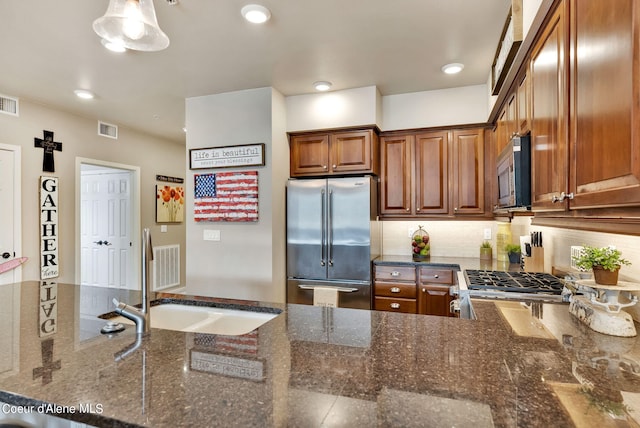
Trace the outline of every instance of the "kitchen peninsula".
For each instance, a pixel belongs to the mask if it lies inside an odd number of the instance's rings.
[[[362,427],[381,426],[453,426],[462,427],[635,426],[640,392],[640,338],[616,338],[595,333],[569,315],[565,304],[473,301],[478,320],[337,308],[245,302],[239,303],[282,309],[282,314],[245,336],[222,336],[153,329],[138,349],[119,359],[137,341],[133,327],[113,336],[99,334],[100,323],[81,314],[81,303],[101,298],[103,289],[58,283],[56,332],[42,338],[39,333],[38,281],[1,286],[4,334],[0,338],[4,361],[0,378],[0,401],[15,406],[50,404],[86,411],[54,415],[96,426],[223,426],[227,427],[342,426]],[[221,374],[211,372],[206,365],[194,364],[197,358],[236,368]]]

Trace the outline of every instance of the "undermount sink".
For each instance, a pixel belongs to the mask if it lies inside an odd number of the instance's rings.
[[[241,335],[249,333],[277,316],[281,312],[263,312],[225,308],[210,306],[199,306],[175,303],[164,303],[150,307],[150,327],[162,329],[211,334],[232,335]],[[134,325],[133,321],[121,316],[109,318],[110,322]]]

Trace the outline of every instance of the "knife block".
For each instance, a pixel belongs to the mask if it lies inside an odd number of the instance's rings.
[[[531,257],[524,257],[524,271],[529,272],[544,272],[544,247],[531,247]]]

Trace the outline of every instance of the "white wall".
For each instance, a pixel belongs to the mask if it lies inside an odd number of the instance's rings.
[[[187,202],[186,237],[188,243],[187,252],[186,293],[199,295],[278,302],[283,302],[285,294],[284,259],[284,197],[285,181],[289,166],[287,141],[285,133],[284,102],[283,97],[270,87],[186,99],[187,149],[257,143],[265,143],[265,166],[244,168],[239,170],[257,170],[259,185],[259,222],[194,222],[193,217],[194,174],[216,172],[220,169],[188,171],[186,183]],[[204,229],[220,230],[221,241],[203,241]]]
[[[160,233],[160,225],[155,223],[155,178],[157,174],[184,178],[184,145],[150,136],[120,126],[117,140],[97,136],[97,119],[81,117],[47,107],[24,99],[20,99],[19,117],[0,114],[0,143],[22,147],[22,255],[30,259],[23,265],[22,280],[40,280],[39,256],[39,194],[38,177],[44,174],[59,177],[59,245],[60,275],[57,282],[80,283],[75,277],[75,252],[76,238],[75,213],[76,157],[80,157],[140,167],[141,215],[140,227],[150,227],[154,245],[178,244],[185,249],[184,224],[168,225],[168,233]],[[55,173],[42,173],[43,149],[34,147],[34,137],[42,138],[44,129],[54,132],[55,141],[63,142],[62,151],[54,153]]]
[[[382,96],[382,111],[383,117],[381,129],[385,131],[416,128],[454,125],[486,122],[488,116],[487,101],[487,85],[475,85],[464,87],[386,96]]]
[[[367,125],[381,125],[380,93],[375,86],[320,93],[286,97],[287,130],[291,132],[296,131],[337,128]]]

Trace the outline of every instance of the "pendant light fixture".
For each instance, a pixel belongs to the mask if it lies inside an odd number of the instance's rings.
[[[110,0],[106,14],[93,22],[93,28],[97,35],[110,42],[115,43],[131,50],[146,51],[158,51],[169,47],[169,38],[159,27],[154,9],[153,0]]]

